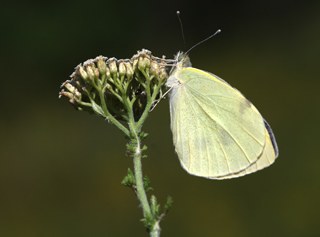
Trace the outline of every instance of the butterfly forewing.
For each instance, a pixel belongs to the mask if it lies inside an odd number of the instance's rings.
[[[265,125],[262,117],[258,111],[240,92],[218,78],[208,73],[194,68],[189,67],[180,69],[175,72],[170,76],[169,81],[173,86],[170,98],[171,122],[171,127],[176,151],[183,167],[190,173],[194,175],[210,178],[230,178],[235,177],[247,168],[255,164],[259,157],[269,156],[262,153],[269,154],[269,147],[266,151],[266,146],[268,145]],[[254,172],[255,168],[251,168],[249,172]]]

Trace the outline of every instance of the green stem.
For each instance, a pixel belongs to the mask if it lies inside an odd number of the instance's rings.
[[[122,98],[123,97],[119,96],[119,94],[110,87],[111,88],[104,87],[103,90],[104,92],[106,89],[109,90],[122,104],[123,100],[122,102]]]
[[[140,130],[145,120],[149,113],[151,108],[152,108],[153,102],[154,102],[156,97],[158,94],[161,87],[161,86],[157,85],[159,86],[155,86],[152,96],[151,95],[149,100],[148,98],[147,104],[144,111],[141,116],[139,120],[136,124],[136,127],[138,131]]]
[[[107,108],[106,103],[104,96],[104,91],[100,90],[97,91],[99,91],[99,95],[102,106],[103,111],[105,114],[108,120],[116,126],[123,132],[124,132],[127,137],[131,136],[127,128],[124,126],[116,119],[110,114]]]
[[[147,117],[154,101],[159,91],[161,86],[155,86],[151,96],[150,80],[147,80],[147,84],[145,88],[147,95],[147,104],[141,117],[137,122],[134,119],[132,107],[132,103],[126,100],[125,96],[123,95],[124,104],[127,110],[129,121],[128,120],[131,138],[136,146],[133,155],[134,174],[135,178],[136,192],[137,197],[140,203],[142,208],[145,221],[150,221],[151,217],[153,223],[152,226],[148,226],[148,229],[150,237],[160,237],[160,228],[159,221],[151,209],[150,203],[149,203],[144,184],[144,181],[142,169],[142,161],[141,163],[142,156],[141,143],[139,133],[140,135],[142,125]]]
[[[141,204],[143,210],[143,214],[146,219],[147,216],[151,216],[151,211],[150,207],[146,193],[144,186],[142,169],[142,165],[141,161],[142,155],[140,140],[138,136],[136,136],[136,149],[133,156],[134,172],[135,177],[136,187],[137,196]]]
[[[151,231],[150,232],[150,237],[160,237],[160,235],[161,229],[158,220],[154,225]]]

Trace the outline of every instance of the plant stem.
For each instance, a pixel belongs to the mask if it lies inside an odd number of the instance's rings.
[[[154,225],[151,231],[150,232],[150,237],[160,237],[160,233],[161,231],[160,226],[158,220]]]
[[[142,154],[140,140],[138,136],[136,136],[136,148],[135,152],[133,156],[134,171],[136,186],[136,193],[140,203],[143,210],[143,215],[145,219],[150,217],[155,221],[154,224],[150,227],[148,229],[150,236],[151,237],[160,237],[160,233],[161,231],[159,223],[159,220],[155,220],[155,217],[153,216],[144,186],[144,182],[142,170],[142,164],[141,160],[142,158]]]
[[[143,210],[143,214],[145,218],[151,215],[151,211],[150,207],[146,193],[144,186],[142,168],[141,157],[142,159],[141,148],[140,140],[137,136],[136,145],[136,150],[133,157],[134,171],[136,186],[136,188],[137,196],[141,204]]]
[[[144,111],[139,120],[137,123],[136,128],[137,126],[138,131],[140,130],[145,120],[149,113],[151,108],[152,108],[153,103],[160,90],[161,86],[155,86],[152,96],[151,94],[148,100]]]
[[[150,203],[149,203],[144,183],[144,179],[142,169],[142,161],[141,163],[142,155],[141,143],[140,138],[141,128],[148,114],[154,100],[159,91],[160,87],[155,89],[151,97],[150,93],[150,89],[149,87],[148,100],[143,115],[138,122],[135,121],[133,115],[132,108],[130,108],[130,103],[125,103],[125,107],[127,108],[128,116],[129,119],[128,124],[130,132],[130,136],[133,144],[135,144],[133,155],[134,174],[135,178],[136,192],[137,197],[141,205],[143,212],[144,220],[148,222],[152,219],[151,226],[149,222],[147,227],[150,237],[160,237],[160,233],[161,229],[160,228],[159,221],[151,209]]]
[[[121,130],[125,135],[129,137],[129,133],[128,129],[124,126],[116,119],[110,114],[107,108],[106,102],[104,96],[104,91],[99,90],[99,96],[101,101],[102,107],[102,108],[107,119]]]

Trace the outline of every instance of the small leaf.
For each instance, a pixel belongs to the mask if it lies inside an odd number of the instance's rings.
[[[146,133],[142,131],[141,133],[140,131],[140,138],[143,139],[147,137],[148,135],[148,133]]]
[[[150,199],[151,207],[151,213],[152,211],[154,218],[155,216],[157,220],[158,217],[160,212],[160,203],[159,205],[156,198],[153,194]]]
[[[166,202],[164,206],[164,213],[167,213],[171,208],[173,204],[173,198],[170,196],[168,196]]]
[[[141,148],[141,151],[146,151],[147,150],[147,146],[146,145],[142,145],[144,146]]]
[[[128,172],[126,176],[123,179],[121,183],[123,185],[127,187],[133,188],[135,185],[135,178],[133,173],[131,169],[129,168],[128,167]]]
[[[154,219],[151,213],[147,213],[145,217],[142,219],[140,220],[142,221],[144,225],[147,230],[150,230],[153,225],[154,221]]]

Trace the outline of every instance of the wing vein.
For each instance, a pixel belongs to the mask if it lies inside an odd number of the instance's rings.
[[[217,122],[217,120],[213,118],[210,114],[208,114],[206,110],[201,106],[196,97],[194,97],[194,99],[198,105],[199,107],[204,113],[205,114],[219,126],[225,131],[227,132],[229,136],[230,136],[237,146],[238,146],[245,156],[245,157],[250,164],[252,163],[249,159],[247,154],[243,147],[239,144],[232,134],[221,124]],[[215,102],[214,105],[216,106]],[[191,95],[193,96],[192,93]]]
[[[231,173],[232,173],[231,168],[230,170],[230,165],[228,161],[228,156],[225,151],[225,150],[222,145],[219,139],[218,138],[218,142],[221,149],[224,155],[228,169],[228,172]]]

